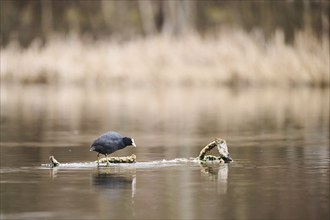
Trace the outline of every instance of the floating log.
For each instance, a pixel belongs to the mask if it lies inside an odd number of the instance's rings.
[[[221,142],[225,141],[224,140],[219,138],[216,138],[215,140],[211,142],[207,145],[201,150],[199,155],[198,158],[202,164],[203,163],[210,162],[225,163],[225,161],[221,156],[207,155],[206,154],[207,152],[212,150],[214,148],[219,146]]]
[[[132,156],[120,157],[112,157],[102,158],[98,161],[101,163],[135,163],[136,161],[136,155],[134,154],[130,155]],[[50,156],[49,158],[50,164],[48,165],[52,168],[60,166],[60,162],[57,161],[54,157],[55,156]],[[94,162],[97,163],[97,161]]]
[[[55,156],[51,156],[49,157],[50,163],[50,167],[53,167],[51,168],[56,167],[57,167],[61,164],[53,157]]]
[[[202,164],[204,164],[208,162],[215,163],[226,163],[231,161],[232,159],[229,160],[222,156],[222,155],[218,156],[210,155],[206,155],[207,152],[212,150],[213,148],[218,147],[218,151],[221,143],[222,145],[225,140],[218,138],[217,137],[216,139],[207,145],[201,150],[199,155],[196,159]],[[136,163],[136,156],[137,155],[133,154],[131,156],[121,157],[105,157],[100,159],[99,163],[106,163],[106,164],[111,163]],[[55,156],[50,156],[49,158],[50,164],[48,165],[52,168],[60,166],[60,162],[57,161],[54,157]],[[99,162],[97,161],[91,162],[93,163],[98,163]]]
[[[136,155],[134,154],[130,155],[132,156],[120,157],[108,157],[102,158],[98,161],[101,163],[135,163],[136,161]],[[96,161],[95,161],[96,163],[98,162]]]

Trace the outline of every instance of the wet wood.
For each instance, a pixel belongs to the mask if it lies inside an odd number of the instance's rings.
[[[135,163],[136,161],[136,155],[134,154],[130,155],[132,156],[120,157],[112,157],[102,158],[98,161],[101,163],[108,163],[106,162],[111,163]],[[97,162],[96,160],[95,162]]]
[[[201,150],[199,155],[198,158],[201,164],[202,163],[212,162],[219,163],[225,163],[221,156],[207,155],[205,154],[222,143],[225,140],[218,138],[215,139],[215,140],[211,142],[207,145]],[[107,163],[105,164],[112,163],[135,163],[136,161],[136,156],[137,155],[133,154],[131,156],[121,157],[106,157],[99,159],[99,163]],[[50,163],[49,166],[53,168],[53,167],[57,167],[60,166],[60,162],[57,161],[54,156],[50,156],[49,159]],[[95,161],[95,163],[98,163],[98,161]]]
[[[57,167],[61,164],[53,157],[55,156],[51,156],[49,157],[50,163],[50,167],[53,167],[51,168],[56,167]]]
[[[212,161],[213,162],[225,163],[225,161],[219,156],[210,155],[206,155],[206,153],[210,151],[214,148],[218,146],[223,140],[224,139],[216,138],[215,140],[211,142],[203,148],[200,152],[198,159],[199,159],[201,163],[210,162]]]

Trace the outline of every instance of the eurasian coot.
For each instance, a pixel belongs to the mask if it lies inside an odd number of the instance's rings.
[[[104,154],[106,158],[108,156],[107,155],[131,145],[135,147],[137,147],[136,146],[133,139],[129,137],[124,137],[120,134],[116,132],[112,131],[110,131],[103,134],[94,141],[90,148],[90,151],[94,151],[98,153],[97,156],[97,160],[99,165],[99,154]],[[108,160],[107,163],[108,165]]]

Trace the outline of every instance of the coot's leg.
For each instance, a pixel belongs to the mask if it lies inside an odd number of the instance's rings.
[[[97,155],[97,163],[99,167],[99,152]]]
[[[106,166],[109,166],[109,162],[107,156],[107,154],[105,154],[106,160]]]

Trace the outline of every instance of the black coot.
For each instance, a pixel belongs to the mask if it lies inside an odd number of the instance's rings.
[[[98,152],[97,156],[97,160],[99,164],[99,154],[104,154],[107,158],[107,155],[131,145],[135,147],[137,147],[136,146],[133,139],[129,137],[124,137],[118,133],[113,131],[110,131],[103,134],[95,140],[91,146],[90,151],[94,151]]]

